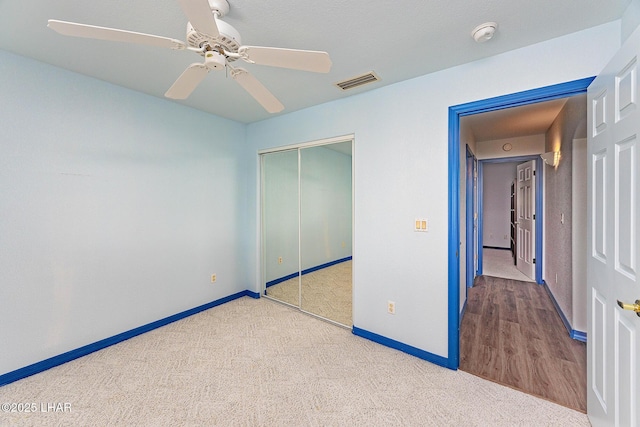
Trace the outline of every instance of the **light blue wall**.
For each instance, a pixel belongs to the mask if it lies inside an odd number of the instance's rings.
[[[0,277],[0,374],[245,289],[260,291],[259,150],[355,133],[354,317],[356,327],[447,357],[447,242],[448,110],[449,106],[596,75],[620,45],[620,21],[532,46],[246,126],[0,51]],[[415,217],[429,219],[429,233],[413,232]],[[387,314],[387,300],[396,301],[396,315]],[[209,283],[209,274],[218,274],[218,284]]]
[[[246,289],[253,278],[246,273],[238,237],[246,217],[245,193],[247,175],[241,165],[241,146],[246,136],[244,125],[0,51],[0,282],[0,375],[116,334]],[[210,284],[211,273],[217,273],[217,284]]]
[[[355,172],[354,279],[354,326],[441,356],[447,356],[447,318],[448,286],[447,243],[448,107],[463,103],[597,75],[620,44],[620,22],[616,22],[443,71],[249,125],[247,131],[248,155],[259,150],[355,133],[354,168]],[[249,226],[258,232],[258,185],[247,189],[254,217]],[[415,217],[426,217],[429,221],[429,233],[417,233],[412,230]],[[387,300],[396,301],[396,315],[387,314]],[[249,182],[255,182],[258,168],[254,167]],[[590,55],[584,55],[585,46],[589,46]],[[255,262],[258,245],[253,250]]]

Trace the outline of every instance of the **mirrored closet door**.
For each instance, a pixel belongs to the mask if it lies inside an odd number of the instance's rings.
[[[265,280],[265,295],[294,306],[299,307],[299,266],[300,262],[299,253],[299,207],[298,192],[299,188],[298,157],[298,150],[290,150],[264,154],[261,159],[262,173],[262,195],[263,263],[263,273]]]
[[[352,140],[262,154],[262,206],[264,295],[294,306],[304,311],[346,326],[352,326],[352,225],[353,219]],[[288,258],[299,263],[295,270],[286,262]],[[298,252],[294,255],[289,249],[297,245]],[[298,203],[293,218],[291,210],[294,203]],[[298,177],[293,179],[294,170]]]

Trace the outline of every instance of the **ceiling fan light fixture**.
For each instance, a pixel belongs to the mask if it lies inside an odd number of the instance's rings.
[[[225,56],[216,51],[207,51],[204,56],[205,56],[205,63],[206,67],[212,70],[224,69],[226,64],[226,60]]]
[[[483,43],[493,38],[497,29],[498,25],[494,22],[488,22],[480,25],[475,28],[471,33],[471,35],[477,43]]]

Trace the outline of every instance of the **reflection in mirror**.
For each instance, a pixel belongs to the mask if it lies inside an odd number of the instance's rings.
[[[299,229],[298,222],[299,218],[298,193],[298,150],[293,150],[270,153],[262,155],[262,176],[263,266],[265,285],[265,295],[292,305],[299,306]]]
[[[302,272],[300,290],[300,309],[347,326],[352,326],[352,141],[300,149],[300,252]]]

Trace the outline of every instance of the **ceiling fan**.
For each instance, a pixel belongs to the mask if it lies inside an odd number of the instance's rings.
[[[140,44],[172,49],[193,51],[204,57],[204,62],[193,63],[182,73],[164,95],[173,99],[186,99],[211,70],[228,69],[232,78],[270,113],[276,113],[285,109],[280,101],[246,69],[233,66],[232,63],[240,59],[249,63],[321,73],[328,73],[332,64],[327,52],[242,45],[240,35],[236,29],[220,19],[229,12],[228,0],[178,0],[189,21],[187,25],[186,38],[187,43],[171,38],[117,29],[89,25],[50,19],[47,26],[63,35],[87,38]]]

